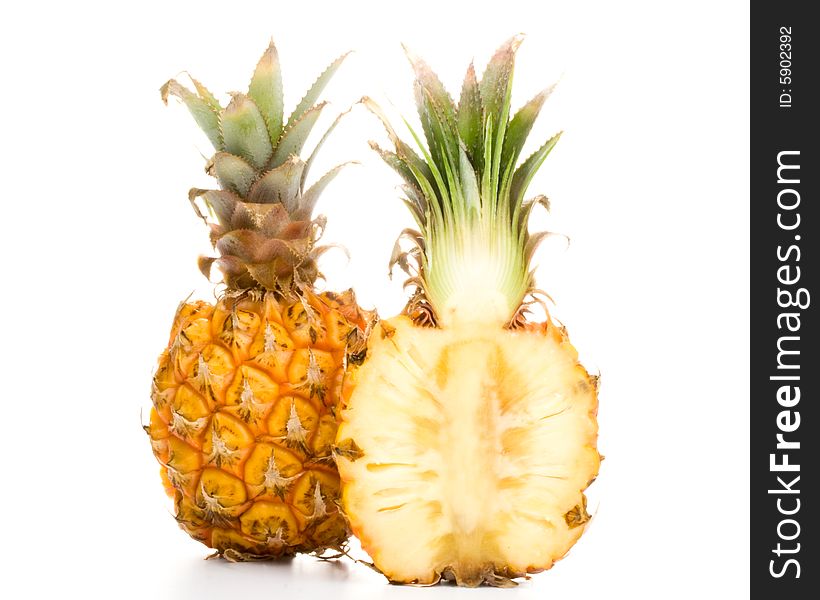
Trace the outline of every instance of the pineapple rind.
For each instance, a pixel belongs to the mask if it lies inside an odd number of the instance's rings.
[[[161,356],[152,387],[153,410],[148,431],[168,494],[175,500],[175,514],[180,527],[193,537],[232,560],[274,558],[278,556],[340,547],[349,536],[345,520],[338,509],[339,479],[333,463],[332,447],[336,431],[336,414],[346,355],[363,324],[352,294],[308,294],[301,299],[285,303],[269,293],[262,296],[246,295],[238,299],[222,298],[215,306],[204,302],[182,303],[175,319],[168,348]]]
[[[346,380],[344,396],[355,395],[342,411],[337,439],[361,450],[353,459],[338,452],[336,458],[343,485],[342,505],[352,529],[379,569],[391,580],[406,583],[431,583],[450,576],[465,585],[498,584],[514,577],[550,568],[580,537],[587,519],[583,491],[597,474],[600,458],[596,448],[597,393],[595,383],[579,363],[574,349],[559,328],[532,326],[525,330],[441,330],[415,327],[408,317],[396,317],[376,327],[369,343],[367,361]]]

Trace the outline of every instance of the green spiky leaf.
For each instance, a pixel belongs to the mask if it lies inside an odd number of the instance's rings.
[[[292,156],[281,165],[266,172],[252,187],[249,196],[249,201],[255,203],[281,203],[291,215],[296,208],[298,197],[301,190],[301,177],[305,164],[298,156]]]
[[[416,80],[420,85],[428,94],[433,103],[437,105],[448,124],[455,124],[455,110],[452,98],[438,77],[431,69],[428,64],[405,48],[406,54],[414,70]]]
[[[405,204],[411,212],[417,224],[421,227],[428,221],[427,208],[427,204],[421,191],[416,185],[405,184],[400,187],[405,197],[403,200]]]
[[[459,134],[466,147],[468,154],[476,168],[480,170],[483,168],[483,110],[479,87],[474,67],[471,62],[464,80],[458,107],[457,120]]]
[[[535,121],[544,103],[555,87],[554,85],[534,96],[529,102],[519,109],[510,121],[505,136],[502,154],[502,164],[515,163],[518,158]]]
[[[235,155],[225,152],[219,152],[214,155],[209,165],[208,172],[217,178],[222,188],[235,192],[244,198],[247,194],[256,176],[256,169],[243,159]]]
[[[294,219],[309,219],[320,196],[329,183],[347,166],[353,164],[359,164],[352,161],[338,165],[329,171],[318,180],[307,190],[302,198],[299,208],[293,214]]]
[[[452,163],[457,155],[458,137],[455,109],[452,99],[439,79],[426,63],[414,55],[405,48],[407,56],[414,70],[416,81],[414,88],[417,107],[422,126],[431,154],[439,160],[445,157]]]
[[[420,157],[409,144],[405,143],[396,133],[380,106],[369,97],[365,97],[360,101],[369,111],[379,118],[396,150],[394,155],[404,166],[402,171],[411,173],[412,178],[405,180],[422,189],[433,184],[434,179],[430,164]],[[398,163],[391,162],[392,158],[383,156],[394,169]]]
[[[486,116],[492,116],[497,127],[502,120],[501,115],[503,105],[510,91],[515,54],[522,40],[522,36],[515,36],[506,41],[495,53],[488,64],[479,85],[480,93]]]
[[[194,85],[198,95],[203,100],[211,107],[213,111],[217,113],[221,112],[222,108],[219,102],[211,92],[200,82],[191,76],[191,80]]]
[[[225,149],[229,152],[245,159],[257,169],[263,168],[270,158],[273,150],[264,120],[258,107],[252,100],[243,94],[235,94],[231,101],[221,115],[220,121]]]
[[[303,189],[311,167],[323,145],[340,122],[350,111],[350,108],[337,117],[315,145],[309,157],[305,162],[305,167],[302,173],[301,184]]]
[[[222,150],[222,139],[220,131],[218,114],[207,101],[201,98],[184,86],[172,79],[167,82],[160,88],[161,98],[166,105],[169,96],[176,96],[185,104],[197,124],[204,132],[216,150]]]
[[[344,54],[331,63],[318,77],[292,113],[287,122],[287,127],[289,127],[305,114],[306,111],[316,103],[320,95],[330,80],[350,53],[349,52]]]
[[[455,124],[448,121],[445,112],[427,89],[422,85],[418,83],[415,87],[418,110],[429,152],[433,160],[432,164],[437,166],[443,172],[455,170],[458,160],[458,134]],[[432,169],[434,176],[436,169]]]
[[[462,193],[465,203],[465,208],[469,217],[476,217],[480,209],[480,194],[477,177],[475,171],[470,163],[467,153],[463,145],[459,148],[460,164],[459,168],[460,174],[460,184]]]
[[[326,104],[327,103],[323,102],[313,107],[306,112],[284,132],[273,154],[270,165],[272,167],[276,167],[282,164],[292,155],[299,155],[307,139]]]
[[[515,171],[512,180],[510,191],[510,195],[513,204],[521,204],[527,189],[533,177],[547,156],[555,146],[562,133],[558,133],[547,141],[537,150],[526,159]]]
[[[408,166],[406,162],[400,158],[396,153],[383,149],[376,143],[371,140],[370,147],[377,152],[384,162],[389,165],[392,169],[398,173],[407,184],[418,189],[418,183],[412,171]]]
[[[269,142],[276,143],[283,131],[283,108],[284,104],[282,78],[278,53],[272,40],[257,65],[249,86],[248,95],[258,107],[264,120],[269,136]]]

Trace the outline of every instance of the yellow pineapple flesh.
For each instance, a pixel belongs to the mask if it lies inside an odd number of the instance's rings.
[[[344,485],[343,504],[355,533],[381,570],[398,582],[433,583],[441,576],[452,576],[467,585],[503,580],[550,567],[580,536],[588,519],[582,492],[597,475],[600,458],[596,449],[596,383],[579,364],[573,346],[557,328],[507,331],[464,332],[414,327],[408,317],[398,317],[377,325],[368,347],[369,360],[346,381],[347,393],[356,394],[353,403],[344,411],[338,437],[340,446],[356,445],[359,455],[336,457]]]

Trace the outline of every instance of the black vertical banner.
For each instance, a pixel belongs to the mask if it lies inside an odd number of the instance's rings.
[[[816,305],[820,305],[820,256],[817,251],[820,234],[820,215],[816,209],[820,196],[818,155],[820,112],[820,29],[812,14],[811,2],[768,2],[752,6],[751,35],[751,529],[751,598],[820,599],[820,535],[817,530],[818,498],[820,494],[820,428],[818,412],[820,401],[820,335]]]

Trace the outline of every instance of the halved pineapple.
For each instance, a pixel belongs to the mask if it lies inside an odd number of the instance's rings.
[[[552,567],[580,537],[589,518],[584,491],[597,475],[600,459],[597,449],[597,381],[582,367],[563,327],[528,321],[529,309],[537,297],[530,260],[542,235],[527,230],[529,212],[546,198],[523,199],[531,178],[559,137],[555,136],[519,165],[517,160],[531,126],[549,91],[542,92],[510,118],[510,95],[514,53],[520,40],[514,38],[497,51],[480,82],[470,66],[457,108],[439,80],[422,61],[410,57],[416,72],[416,98],[427,144],[419,157],[384,121],[396,151],[376,150],[405,179],[405,199],[421,229],[402,234],[414,244],[409,253],[396,248],[392,261],[405,267],[417,289],[402,315],[379,323],[371,335],[364,364],[347,377],[335,451],[342,482],[342,505],[353,530],[376,565],[392,582],[430,584],[444,577],[463,585],[512,585],[512,578]],[[384,120],[380,110],[369,100],[364,101]]]

